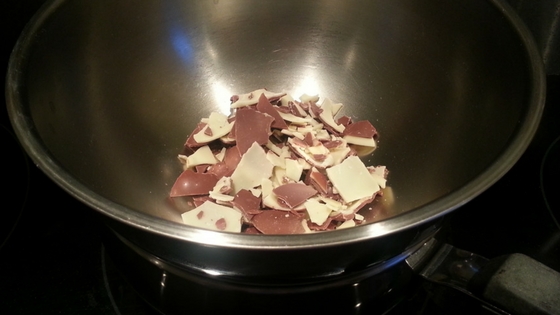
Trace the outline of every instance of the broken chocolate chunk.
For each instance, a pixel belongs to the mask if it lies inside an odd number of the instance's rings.
[[[301,234],[306,232],[303,226],[305,224],[305,219],[292,213],[279,210],[268,210],[253,216],[253,223],[255,228],[264,234]]]
[[[273,105],[272,105],[264,94],[261,94],[261,95],[258,102],[256,106],[256,108],[259,112],[264,113],[270,115],[274,119],[271,125],[272,128],[283,129],[287,129],[288,127],[286,123],[282,118],[278,112]]]
[[[289,207],[293,209],[304,202],[309,198],[317,194],[316,190],[310,186],[304,184],[298,183],[290,183],[279,186],[273,189],[274,194]]]
[[[204,173],[197,173],[191,170],[185,170],[177,179],[172,188],[170,194],[171,197],[189,196],[200,195],[208,194],[212,189],[218,181],[218,179],[214,174]]]
[[[353,136],[363,138],[373,138],[378,134],[375,128],[370,122],[366,120],[362,120],[354,123],[348,124],[344,130],[343,133],[344,136]]]
[[[235,127],[235,135],[238,149],[241,155],[245,153],[251,146],[255,142],[260,145],[264,145],[268,142],[271,131],[271,125],[274,119],[273,117],[255,110],[246,108],[248,109],[244,109],[238,110],[236,114]]]
[[[190,225],[221,231],[232,231],[253,234],[298,234],[333,230],[370,222],[371,215],[367,217],[357,212],[364,207],[370,209],[375,196],[381,195],[386,187],[387,171],[384,166],[367,166],[356,156],[371,153],[376,147],[377,130],[366,120],[354,122],[348,115],[336,118],[343,105],[326,99],[318,106],[319,96],[302,95],[299,101],[284,93],[276,93],[261,89],[244,94],[234,95],[230,98],[232,112],[230,116],[214,112],[199,122],[185,143],[182,153],[178,157],[185,171],[178,177],[170,192],[170,197],[191,196],[184,209],[192,208],[193,203],[196,208],[182,214],[183,222]]]

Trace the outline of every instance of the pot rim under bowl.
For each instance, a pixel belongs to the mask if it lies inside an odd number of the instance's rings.
[[[26,60],[34,35],[40,28],[46,17],[53,13],[62,1],[56,1],[43,7],[25,28],[12,53],[9,64],[6,82],[6,98],[9,117],[21,144],[37,166],[57,184],[74,197],[108,217],[150,233],[205,245],[235,248],[268,249],[290,249],[339,245],[356,242],[387,235],[422,224],[444,215],[468,202],[495,183],[516,163],[530,143],[539,124],[544,105],[546,84],[546,79],[540,55],[532,36],[519,17],[515,14],[510,6],[499,0],[493,0],[494,5],[499,7],[520,38],[526,52],[531,82],[529,104],[527,104],[524,120],[519,122],[519,126],[512,137],[508,146],[487,169],[462,187],[430,203],[382,221],[357,226],[352,228],[326,232],[296,235],[253,235],[221,232],[201,229],[155,217],[120,205],[96,193],[75,179],[56,161],[35,131],[34,124],[25,104],[25,96],[21,94],[20,86],[24,84],[25,74],[21,69],[25,66]]]

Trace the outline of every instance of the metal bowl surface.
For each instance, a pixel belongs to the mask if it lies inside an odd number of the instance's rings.
[[[137,243],[152,237],[176,244],[187,244],[209,252],[214,250],[259,252],[352,247],[354,252],[363,244],[380,240],[390,249],[391,235],[420,228],[382,255],[360,253],[369,257],[333,258],[342,268],[358,260],[364,266],[402,252],[431,222],[476,197],[510,169],[526,149],[538,125],[544,104],[545,80],[541,58],[527,29],[504,1],[467,0],[325,1],[262,1],[252,0],[218,1],[59,1],[48,2],[27,26],[13,52],[7,76],[6,93],[9,115],[21,143],[38,167],[70,194],[108,217],[125,230],[146,232]],[[229,96],[264,87],[273,91],[285,91],[296,97],[303,93],[316,94],[344,103],[343,114],[372,121],[380,133],[379,148],[364,160],[369,164],[387,166],[394,203],[384,208],[386,219],[346,230],[304,235],[261,236],[224,233],[193,228],[180,223],[180,215],[168,202],[169,191],[181,169],[176,157],[196,123],[214,111],[228,111]],[[190,259],[179,253],[181,263]]]

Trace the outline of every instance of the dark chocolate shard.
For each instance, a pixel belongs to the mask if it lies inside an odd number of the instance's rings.
[[[337,123],[342,125],[347,126],[352,123],[352,118],[348,116],[342,116],[336,120]]]
[[[265,114],[253,109],[247,108],[242,108],[237,111],[236,116],[235,125],[234,123],[236,141],[239,152],[242,156],[251,146],[255,141],[260,145],[264,145],[268,142],[271,131],[271,125],[274,119],[272,116]]]
[[[206,172],[214,174],[219,178],[226,176],[231,176],[238,164],[241,158],[241,156],[238,149],[234,146],[235,147],[230,147],[226,149],[225,155],[222,161],[210,166]]]
[[[328,195],[329,189],[329,185],[327,177],[316,169],[314,166],[309,172],[308,176],[310,184],[314,187],[323,195]]]
[[[260,206],[261,202],[261,198],[254,196],[250,191],[245,189],[241,189],[235,196],[231,204],[236,208],[240,210],[243,214],[247,216],[257,214],[262,212]]]
[[[277,196],[277,198],[290,208],[292,209],[298,206],[304,202],[309,198],[317,194],[317,191],[313,187],[300,183],[288,183],[277,187],[273,189],[273,193]]]
[[[273,105],[272,105],[264,94],[261,94],[261,95],[258,102],[256,106],[256,108],[259,112],[268,114],[269,115],[274,119],[271,125],[271,128],[283,129],[287,129],[288,127],[286,123],[282,118],[278,112]]]
[[[213,174],[207,173],[197,173],[192,170],[188,169],[188,170],[183,171],[174,184],[171,190],[170,197],[191,196],[208,194],[216,184],[219,178]]]
[[[370,122],[366,120],[356,122],[352,123],[346,126],[343,133],[344,136],[351,136],[363,138],[372,138],[376,136],[377,132],[374,126]]]
[[[253,221],[254,227],[262,233],[265,234],[301,234],[306,232],[303,226],[304,222],[304,218],[290,212],[278,210],[267,210],[254,216]]]

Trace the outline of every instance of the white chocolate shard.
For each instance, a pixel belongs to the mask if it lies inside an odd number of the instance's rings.
[[[232,130],[234,122],[228,122],[228,118],[226,115],[216,112],[212,112],[207,120],[203,121],[207,123],[202,130],[192,136],[197,143],[207,143],[220,138],[228,134]],[[209,127],[211,131],[211,135],[206,134]]]
[[[343,105],[340,103],[333,103],[330,99],[326,98],[322,104],[321,109],[323,110],[319,116],[323,122],[327,124],[335,130],[341,134],[345,129],[344,125],[336,123],[334,120],[334,118]]]
[[[289,146],[284,146],[283,148],[282,146],[282,150],[280,155],[278,155],[282,158],[287,158],[291,157],[291,152],[289,148]]]
[[[336,229],[341,229],[348,228],[356,226],[356,223],[352,220],[348,220],[339,225]]]
[[[310,170],[312,166],[306,161],[302,158],[298,158],[297,160],[300,165],[301,165],[304,170]]]
[[[315,146],[309,146],[307,149],[310,154],[315,155],[325,155],[330,154],[330,151],[325,147],[321,144],[319,144]]]
[[[303,140],[305,137],[301,132],[297,131],[293,131],[292,134],[295,137],[301,140]]]
[[[285,163],[285,159],[278,156],[277,154],[270,150],[271,151],[266,152],[266,157],[274,166],[284,168],[286,167]]]
[[[307,200],[304,204],[305,207],[310,219],[310,221],[318,225],[322,225],[327,219],[332,211],[326,204],[320,203],[317,199],[314,198]]]
[[[285,161],[286,171],[285,175],[290,179],[296,182],[299,181],[302,175],[303,171],[303,166],[300,164],[298,160],[291,159],[286,157]]]
[[[365,138],[353,136],[344,136],[343,139],[347,141],[347,143],[363,146],[371,147],[376,148],[376,143],[374,139],[372,138]]]
[[[343,149],[339,149],[331,151],[330,154],[333,160],[333,164],[335,165],[339,164],[350,154],[351,150],[349,147],[344,147]]]
[[[364,221],[365,217],[362,215],[358,213],[356,213],[354,219],[358,221]]]
[[[219,162],[211,150],[208,145],[206,145],[199,148],[192,154],[187,157],[186,162],[186,168],[192,168],[195,166],[203,164],[215,164]]]
[[[385,177],[386,175],[386,167],[384,166],[378,166],[373,168],[369,167],[368,166],[368,171],[369,169],[371,175],[377,183],[382,189],[386,188],[386,181],[387,181]]]
[[[283,168],[275,167],[273,170],[273,175],[271,179],[273,183],[273,187],[275,188],[284,184],[287,183],[286,170]]]
[[[188,156],[181,154],[179,154],[178,157],[179,160],[182,165],[183,170],[187,170],[188,169],[187,164],[187,162]]]
[[[324,111],[325,107],[324,109],[325,106],[330,109],[328,110],[332,113],[333,117],[337,115],[339,112],[344,106],[342,103],[334,103],[331,99],[327,98],[325,98],[325,99],[321,105],[321,107]]]
[[[230,202],[234,200],[234,196],[229,195],[220,193],[213,190],[209,192],[209,197],[217,201],[218,202],[226,203]]]
[[[225,177],[225,176],[220,179],[209,193],[209,196],[219,202],[229,202],[233,201],[234,197],[234,196],[226,194],[232,190],[231,187],[232,183],[230,177]]]
[[[261,182],[261,194],[264,200],[264,198],[265,198],[272,193],[273,188],[274,188],[271,180],[267,178],[263,178]]]
[[[270,178],[274,165],[266,158],[266,154],[262,147],[255,142],[254,142],[241,158],[237,167],[231,176],[233,184],[234,195],[242,189],[251,189],[261,185],[262,180],[265,179]]]
[[[206,229],[231,232],[241,232],[242,223],[242,214],[238,211],[230,207],[219,205],[209,201],[205,201],[203,204],[196,208],[182,214],[182,219],[185,224]]]
[[[319,140],[327,141],[331,139],[330,135],[327,130],[322,129],[320,130],[318,130],[316,134],[316,138]]]
[[[282,152],[282,148],[279,147],[275,144],[269,140],[265,146],[271,151],[275,153],[279,156],[280,156]]]
[[[288,106],[289,102],[291,102],[295,101],[291,95],[287,94],[280,98],[280,102],[281,106]]]
[[[319,95],[312,95],[304,94],[299,97],[299,98],[301,102],[311,102],[315,103],[318,102],[319,98]]]
[[[322,202],[326,204],[327,207],[333,211],[340,211],[344,209],[345,207],[342,203],[333,199],[327,197],[321,196],[319,196],[319,198]]]
[[[299,125],[303,126],[310,123],[311,120],[313,120],[313,118],[309,116],[303,117],[299,117],[292,114],[280,112],[279,113],[282,118],[283,119],[292,123],[293,124]]]
[[[380,190],[380,188],[376,181],[370,174],[368,170],[358,156],[350,156],[341,163],[326,169],[327,176],[343,199],[347,203],[364,198],[370,197]]]
[[[302,134],[313,133],[311,134],[317,133],[312,125],[306,125],[304,126],[299,126],[296,128],[297,132],[301,133]]]
[[[354,214],[358,211],[365,205],[372,201],[372,197],[365,197],[351,203],[347,204],[345,208],[337,212],[345,216]]]

